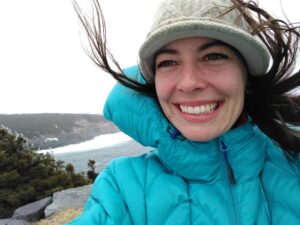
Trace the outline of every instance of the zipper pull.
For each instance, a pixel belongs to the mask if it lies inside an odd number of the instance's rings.
[[[236,183],[236,181],[234,175],[233,170],[228,160],[228,148],[227,146],[221,138],[220,144],[221,146],[221,150],[223,153],[225,161],[228,174],[228,177],[231,184],[235,185]]]
[[[221,148],[222,152],[227,152],[228,151],[227,147],[228,148],[222,139],[221,138],[220,145],[221,143]]]
[[[169,133],[171,138],[175,140],[177,139],[182,141],[186,140],[185,139],[178,130],[174,127],[174,128],[170,126],[167,127],[167,132]]]

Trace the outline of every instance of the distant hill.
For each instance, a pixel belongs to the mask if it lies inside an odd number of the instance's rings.
[[[118,130],[113,124],[105,120],[101,115],[85,114],[67,114],[45,113],[43,114],[0,114],[0,126],[8,128],[12,131],[24,135],[24,137],[28,139],[31,144],[40,149],[44,149],[53,148],[66,145],[78,143],[89,140],[98,135],[117,132]]]

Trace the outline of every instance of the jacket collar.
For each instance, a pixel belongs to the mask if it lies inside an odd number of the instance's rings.
[[[172,132],[169,132],[171,124],[168,124],[163,130],[161,127],[159,142],[157,142],[157,146],[152,146],[157,148],[157,154],[162,163],[172,172],[181,176],[189,180],[195,180],[203,182],[210,182],[221,177],[223,172],[222,163],[225,160],[224,155],[224,151],[226,151],[228,162],[233,171],[236,182],[242,182],[251,179],[259,174],[263,168],[265,156],[265,147],[266,141],[263,134],[258,129],[250,120],[243,125],[230,131],[217,138],[207,142],[197,142],[188,140],[179,135],[175,139]],[[227,149],[224,150],[224,144]]]

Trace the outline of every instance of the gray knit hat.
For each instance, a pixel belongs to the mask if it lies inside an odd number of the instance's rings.
[[[224,14],[224,13],[233,3],[229,0],[164,0],[160,5],[155,15],[154,21],[145,41],[142,45],[139,52],[139,65],[142,73],[145,79],[151,82],[154,78],[153,63],[154,65],[154,56],[157,51],[167,44],[178,39],[189,37],[195,37],[200,36],[220,40],[232,46],[238,50],[244,58],[251,74],[255,76],[259,76],[263,74],[267,71],[269,65],[270,57],[267,49],[258,37],[251,34],[249,26],[240,14],[236,9]]]

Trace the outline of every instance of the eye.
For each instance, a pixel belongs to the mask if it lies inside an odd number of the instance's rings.
[[[157,69],[165,67],[169,67],[177,65],[178,64],[174,61],[170,60],[163,60],[165,61],[158,62],[156,66]]]
[[[202,61],[219,60],[222,59],[228,59],[228,56],[222,53],[211,53],[207,55],[202,58]]]

